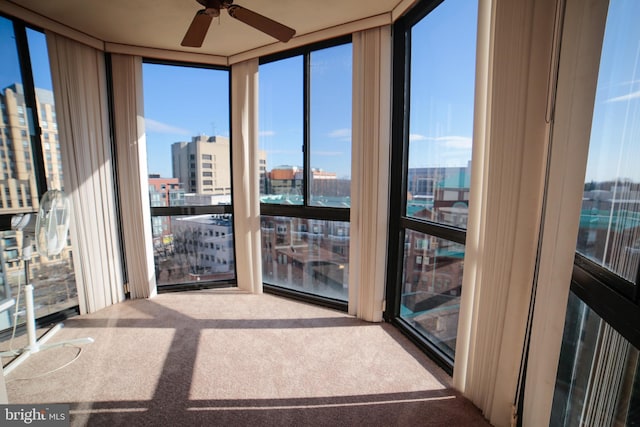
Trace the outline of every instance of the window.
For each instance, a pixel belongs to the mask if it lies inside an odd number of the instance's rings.
[[[64,189],[62,175],[53,170],[45,171],[43,149],[48,149],[45,143],[46,134],[57,136],[54,115],[47,122],[45,112],[52,110],[55,106],[45,34],[27,27],[21,21],[0,17],[0,105],[4,119],[0,124],[0,146],[6,147],[7,161],[2,161],[2,171],[4,179],[0,184],[0,216],[5,224],[9,224],[11,217],[18,213],[37,212],[40,197],[50,188]],[[71,246],[69,242],[60,255],[50,258],[34,256],[29,266],[31,280],[35,287],[36,316],[39,317],[70,308],[78,305]],[[18,281],[24,282],[24,265],[16,261],[22,251],[23,235],[6,229],[0,232],[0,292],[0,301],[17,295]],[[0,313],[0,330],[10,326],[13,318],[6,313]],[[41,134],[41,127],[49,127],[45,134]],[[17,139],[9,139],[10,134],[21,136]],[[19,317],[20,321],[24,321],[24,317]]]
[[[474,89],[477,4],[456,0],[422,2],[394,25],[395,47],[394,92],[394,117],[403,117],[404,121],[393,121],[392,188],[404,187],[403,191],[391,192],[391,212],[386,317],[416,337],[423,347],[446,367],[453,368],[464,259],[470,179]]]
[[[592,117],[588,156],[573,271],[551,416],[552,425],[637,425],[640,419],[640,332],[637,327],[640,313],[640,175],[637,163],[640,153],[640,53],[640,29],[635,21],[640,12],[640,3],[612,0],[608,4]]]
[[[601,420],[608,420],[601,425],[636,425],[640,417],[640,351],[617,332],[594,311],[572,292],[569,297],[551,416],[550,425],[562,426],[585,425],[594,425],[586,420],[593,420],[595,415]]]
[[[181,64],[168,64],[145,61],[143,65],[143,82],[146,131],[148,147],[147,154],[148,170],[153,174],[149,177],[156,277],[159,288],[170,286],[197,286],[235,283],[234,250],[224,253],[225,264],[217,262],[206,252],[215,245],[233,245],[233,211],[230,191],[225,193],[212,191],[213,180],[195,180],[201,173],[197,159],[211,161],[216,152],[220,161],[201,163],[202,168],[208,169],[202,176],[215,176],[230,188],[231,184],[231,159],[229,135],[229,70],[220,68],[194,67]],[[152,183],[163,189],[165,202],[155,202],[151,188]],[[219,134],[210,136],[201,134],[199,129],[210,128],[213,119]]]
[[[260,147],[259,156],[263,252],[263,279],[265,284],[293,291],[298,294],[337,301],[343,308],[348,297],[348,239],[351,177],[351,111],[352,47],[349,37],[261,59],[259,70],[259,137]],[[342,230],[340,234],[329,230]]]

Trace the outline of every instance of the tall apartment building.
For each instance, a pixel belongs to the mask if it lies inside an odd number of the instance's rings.
[[[26,107],[24,90],[22,84],[16,83],[0,90],[0,212],[11,215],[23,212],[35,212],[39,206],[38,193],[36,181],[34,159],[32,151],[30,121],[32,114]],[[73,304],[76,294],[70,243],[58,255],[51,258],[40,257],[35,251],[31,261],[30,268],[31,279],[36,286],[36,302],[38,315],[56,311],[65,305]],[[41,138],[42,152],[48,188],[63,190],[63,173],[53,93],[47,89],[36,88],[37,115],[42,134]],[[0,300],[15,295],[17,283],[23,272],[22,265],[19,261],[22,245],[23,234],[12,231],[0,231]],[[0,319],[0,328],[7,325],[4,319]],[[48,268],[55,264],[55,269]]]
[[[0,94],[0,209],[6,213],[23,212],[28,208],[38,206],[38,194],[36,184],[31,147],[29,123],[29,113],[26,107],[23,86],[17,83],[3,89]],[[37,112],[42,133],[42,143],[47,181],[50,188],[62,189],[62,165],[54,105],[53,94],[50,90],[36,88]]]
[[[229,138],[220,136],[211,136],[202,135],[193,137],[190,142],[177,142],[172,145],[172,159],[173,177],[178,178],[186,192],[209,195],[231,195],[230,143]],[[263,150],[258,152],[261,176],[263,176],[266,168],[266,154]]]

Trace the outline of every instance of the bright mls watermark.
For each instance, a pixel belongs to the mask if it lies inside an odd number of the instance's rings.
[[[69,404],[23,405],[12,404],[10,405],[0,405],[0,425],[9,427],[12,426],[35,426],[58,427],[66,427],[70,426],[69,413]]]

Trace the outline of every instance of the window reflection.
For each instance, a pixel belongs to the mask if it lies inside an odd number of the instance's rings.
[[[162,285],[208,281],[231,280],[235,278],[235,266],[232,215],[226,214],[214,215],[152,216],[154,251],[157,284]]]
[[[637,425],[640,420],[640,352],[609,325],[574,294],[570,292],[554,395],[550,425],[559,426],[590,425]],[[594,419],[601,420],[597,424]]]
[[[36,106],[29,106],[22,81],[16,47],[13,25],[10,20],[0,17],[0,74],[0,214],[11,216],[20,212],[33,212],[39,207],[39,199],[36,178],[37,166],[34,160],[34,148],[42,151],[45,170],[41,171],[46,177],[47,188],[64,190],[61,152],[45,34],[26,28],[29,55],[31,60]],[[71,242],[68,238],[67,244],[60,254],[50,258],[38,256],[35,250],[29,266],[30,283],[34,285],[34,301],[37,318],[78,305]],[[22,254],[23,232],[0,231],[0,300],[18,296],[19,284],[25,285],[24,264],[18,259]],[[13,320],[8,311],[0,315],[0,330],[9,327]],[[42,130],[40,141],[33,140],[35,133],[33,122],[37,118]],[[25,321],[24,317],[18,317],[19,324]],[[17,310],[24,310],[21,303]]]
[[[462,282],[464,258],[464,245],[459,244],[415,231],[408,230],[405,236],[402,297],[401,302],[401,317],[412,325],[421,333],[427,337],[449,356],[454,357]]]
[[[308,219],[291,217],[262,216],[261,223],[263,267],[263,282],[286,288],[344,301],[348,300],[349,250],[349,222]]]
[[[636,163],[640,155],[640,30],[635,19],[640,13],[640,4],[636,2],[611,1],[608,12],[600,64],[589,147],[589,151],[577,247],[579,253],[602,265],[631,282],[635,282],[640,264],[640,169]]]

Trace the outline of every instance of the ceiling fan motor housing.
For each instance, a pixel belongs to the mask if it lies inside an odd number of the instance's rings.
[[[197,0],[201,5],[207,9],[211,9],[218,10],[218,11],[223,8],[227,8],[234,2],[231,0]]]

